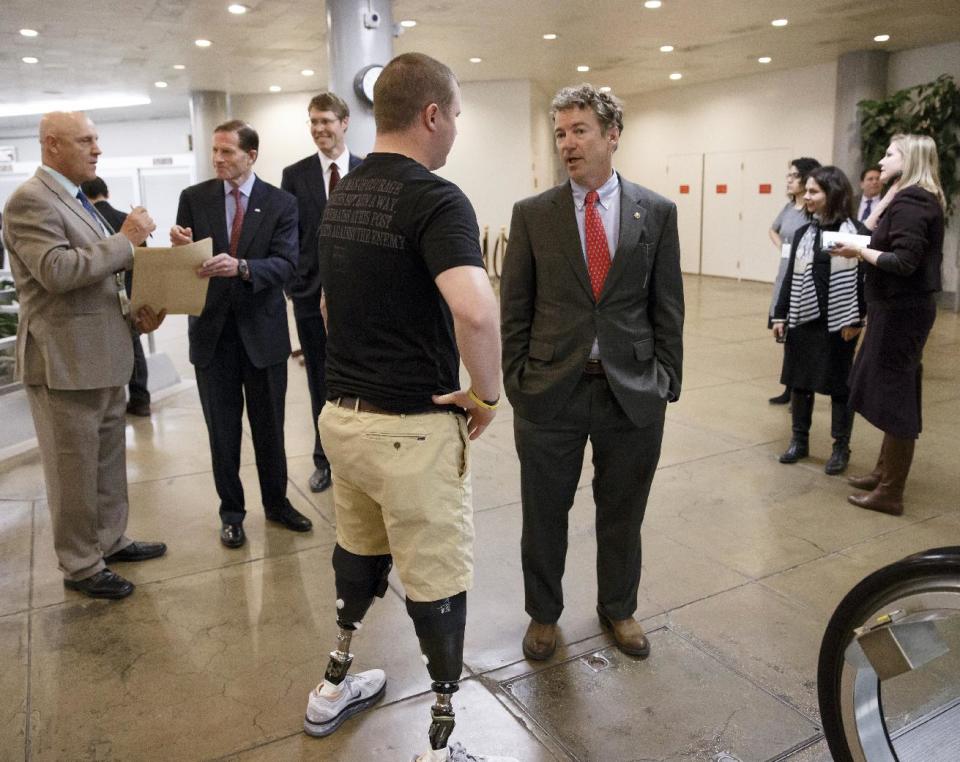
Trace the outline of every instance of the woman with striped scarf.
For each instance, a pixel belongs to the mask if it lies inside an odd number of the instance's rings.
[[[832,257],[822,243],[822,234],[829,231],[850,234],[868,234],[868,230],[855,220],[852,189],[848,179],[838,167],[827,166],[814,169],[807,178],[804,200],[811,221],[795,232],[787,269],[774,313],[773,333],[778,339],[786,335],[784,364],[780,382],[792,388],[792,436],[788,449],[779,457],[780,463],[795,463],[809,454],[809,437],[815,393],[830,395],[832,403],[831,431],[834,441],[832,453],[825,466],[825,472],[832,475],[842,473],[848,466],[853,415],[848,405],[849,389],[847,381],[865,312],[862,281],[858,260]]]

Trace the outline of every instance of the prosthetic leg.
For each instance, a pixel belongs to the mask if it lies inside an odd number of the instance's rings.
[[[452,597],[425,603],[406,600],[407,611],[413,622],[432,682],[432,689],[436,695],[436,701],[432,708],[429,735],[431,750],[437,752],[444,750],[455,725],[455,716],[451,701],[452,694],[458,690],[462,667],[464,636],[466,617],[466,593],[462,592]],[[437,759],[446,759],[445,750],[442,756],[437,754]]]
[[[393,562],[390,555],[370,556],[355,555],[336,544],[333,556],[336,583],[338,632],[336,649],[331,652],[323,682],[310,694],[304,728],[310,736],[324,736],[333,732],[349,717],[371,706],[383,696],[386,679],[382,670],[369,670],[357,675],[348,674],[354,657],[350,650],[352,635],[360,626],[363,618],[376,597],[383,597],[387,588],[387,579]]]

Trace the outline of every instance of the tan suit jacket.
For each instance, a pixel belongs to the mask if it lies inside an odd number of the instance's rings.
[[[121,310],[114,273],[133,267],[132,244],[123,235],[106,236],[87,211],[46,170],[39,168],[34,176],[19,187],[9,199],[4,210],[3,236],[17,288],[20,307],[17,347],[17,375],[25,385],[44,385],[51,389],[80,390],[122,386],[128,382],[134,365],[129,325]]]

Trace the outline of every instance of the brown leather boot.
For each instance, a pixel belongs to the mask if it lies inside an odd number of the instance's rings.
[[[869,491],[874,490],[880,482],[883,473],[884,451],[884,446],[882,442],[876,465],[870,473],[865,475],[848,477],[847,482],[852,486],[858,489]],[[886,442],[886,434],[883,441]]]
[[[858,507],[894,515],[902,515],[904,510],[903,501],[903,491],[913,458],[915,440],[897,438],[888,434],[884,436],[883,455],[884,460],[882,477],[874,490],[865,495],[848,496],[848,502]]]
[[[557,624],[541,624],[532,618],[522,641],[522,649],[525,656],[532,660],[541,661],[550,658],[556,650]]]
[[[622,620],[612,620],[598,609],[598,615],[601,625],[612,632],[617,647],[623,652],[629,655],[645,658],[650,654],[650,645],[642,627],[632,616]]]

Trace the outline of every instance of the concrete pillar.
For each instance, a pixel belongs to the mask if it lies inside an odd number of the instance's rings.
[[[860,148],[860,111],[857,106],[858,102],[865,99],[877,100],[886,96],[888,53],[873,50],[851,52],[842,55],[838,61],[836,90],[833,153],[833,163],[847,174],[856,189],[862,166],[862,160]]]
[[[193,155],[197,182],[212,179],[214,175],[212,164],[212,136],[214,128],[231,117],[230,97],[227,93],[219,91],[192,91],[190,95],[190,111]]]
[[[394,25],[390,0],[326,0],[327,15],[329,88],[344,100],[350,108],[350,123],[347,135],[347,145],[354,154],[364,155],[372,149],[375,137],[375,128],[372,106],[359,98],[355,90],[355,78],[362,69],[371,64],[385,65],[393,56],[393,39]]]

